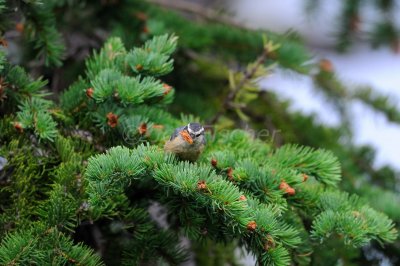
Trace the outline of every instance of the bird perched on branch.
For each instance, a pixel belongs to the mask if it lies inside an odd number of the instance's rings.
[[[167,152],[173,153],[182,160],[187,160],[193,162],[195,162],[204,149],[206,142],[204,134],[204,129],[202,125],[198,123],[190,123],[186,126],[183,126],[175,129],[175,130],[171,136],[170,140],[165,143],[164,150]]]

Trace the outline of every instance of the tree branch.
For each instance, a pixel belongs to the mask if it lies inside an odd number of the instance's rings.
[[[222,14],[215,10],[201,6],[201,5],[182,0],[176,0],[172,1],[168,0],[148,0],[148,2],[159,5],[165,8],[170,9],[177,10],[177,11],[190,13],[204,18],[205,19],[210,21],[214,21],[232,26],[243,29],[251,29],[243,24],[231,19],[227,16]]]
[[[220,118],[224,113],[232,107],[232,101],[233,101],[240,90],[248,81],[252,79],[260,66],[264,63],[267,58],[268,54],[268,49],[265,48],[261,54],[259,56],[256,61],[254,65],[250,70],[245,72],[244,76],[236,86],[232,89],[224,100],[221,110],[217,112],[217,114],[211,119],[209,123],[211,124],[215,124]]]

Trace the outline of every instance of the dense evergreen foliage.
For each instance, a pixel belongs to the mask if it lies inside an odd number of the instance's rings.
[[[372,88],[349,88],[338,79],[329,60],[316,62],[296,34],[281,35],[269,32],[253,31],[224,23],[194,22],[178,14],[141,1],[0,1],[1,22],[0,77],[0,265],[113,265],[178,264],[191,259],[202,265],[237,264],[236,248],[240,247],[254,255],[261,265],[325,265],[375,263],[380,259],[368,254],[380,254],[394,263],[398,262],[399,243],[397,231],[400,219],[397,173],[388,167],[372,168],[374,150],[368,147],[357,147],[352,143],[348,107],[355,100],[360,100],[395,123],[400,122],[399,112],[386,96],[375,93]],[[259,90],[257,79],[283,69],[312,78],[316,88],[341,112],[344,123],[339,129],[320,126],[313,118],[289,111],[289,103],[282,102],[273,92]],[[175,128],[194,121],[207,125],[207,146],[199,161],[192,163],[181,161],[171,154],[167,154],[161,149]],[[99,47],[83,60],[87,51]]]

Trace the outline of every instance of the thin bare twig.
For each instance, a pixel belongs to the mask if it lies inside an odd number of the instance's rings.
[[[224,100],[223,104],[222,105],[222,109],[216,113],[216,115],[208,122],[211,124],[215,124],[220,118],[224,113],[232,107],[232,103],[238,93],[245,84],[254,77],[259,67],[264,63],[267,58],[268,54],[268,49],[265,48],[261,54],[260,54],[255,63],[253,67],[248,71],[246,71],[243,77],[237,85],[232,89]]]
[[[148,2],[159,5],[165,8],[179,11],[183,12],[187,12],[204,18],[205,19],[210,21],[214,21],[233,26],[238,28],[245,29],[251,29],[243,24],[236,21],[228,17],[213,9],[204,7],[198,4],[197,4],[182,0],[173,0],[175,1],[167,0],[148,0]]]

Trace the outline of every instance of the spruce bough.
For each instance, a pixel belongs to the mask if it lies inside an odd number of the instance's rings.
[[[310,263],[309,255],[316,246],[338,238],[345,245],[360,247],[374,240],[384,243],[395,241],[397,234],[393,222],[385,215],[374,210],[356,196],[339,191],[337,187],[341,177],[339,162],[331,152],[292,145],[286,145],[277,149],[241,130],[207,133],[207,148],[196,163],[183,162],[163,151],[162,146],[175,127],[197,120],[191,116],[174,117],[165,110],[166,105],[172,102],[174,91],[171,86],[161,81],[160,77],[172,71],[173,63],[171,56],[177,46],[177,37],[168,34],[150,39],[143,46],[127,51],[119,38],[112,38],[86,62],[86,73],[63,94],[59,106],[43,98],[41,90],[45,83],[41,80],[33,81],[20,69],[14,68],[4,61],[5,67],[0,68],[8,83],[15,84],[20,87],[7,104],[19,104],[16,115],[11,114],[2,121],[2,139],[11,139],[7,149],[2,149],[2,154],[14,168],[8,186],[9,191],[22,190],[21,198],[12,198],[0,220],[3,226],[0,250],[0,264],[5,265],[32,263],[43,265],[53,264],[102,265],[104,261],[111,264],[138,265],[145,263],[166,263],[175,265],[187,260],[190,249],[180,245],[179,238],[184,236],[193,243],[208,240],[216,242],[235,243],[256,255],[257,261],[263,265],[289,265],[292,261],[302,265]],[[98,254],[84,244],[72,240],[73,233],[89,224],[106,238],[106,250],[97,247]],[[35,194],[35,190],[28,191],[29,186],[16,179],[17,175],[24,176],[25,160],[29,160],[31,171],[42,179],[30,178],[33,186],[46,184],[46,191]],[[161,205],[167,213],[167,226],[163,226],[148,212],[153,203]],[[10,222],[17,207],[24,222]],[[24,145],[34,146],[33,150],[23,151]],[[38,148],[42,154],[39,161],[35,156]],[[22,76],[11,75],[18,70]]]

